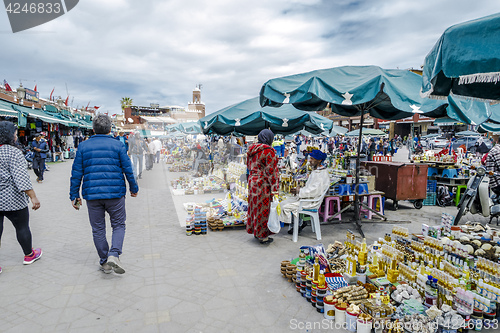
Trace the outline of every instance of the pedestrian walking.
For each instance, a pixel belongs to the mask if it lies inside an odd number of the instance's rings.
[[[128,141],[128,138],[125,136],[123,131],[120,131],[118,135],[118,136],[114,137],[125,145],[127,152],[129,147]]]
[[[32,249],[32,235],[29,226],[29,206],[28,196],[31,201],[33,210],[40,208],[40,203],[36,195],[30,180],[27,169],[27,162],[21,150],[14,144],[17,140],[17,126],[13,123],[6,121],[0,121],[0,240],[2,235],[4,217],[10,220],[16,231],[17,239],[24,253],[23,265],[31,264],[42,257],[42,251],[40,248]],[[0,266],[0,274],[2,270]]]
[[[34,153],[33,164],[33,169],[37,177],[37,182],[42,183],[44,179],[44,172],[46,168],[45,164],[45,160],[47,156],[47,153],[49,150],[48,144],[44,138],[45,133],[41,132],[36,134],[35,140],[33,140],[32,145]]]
[[[248,204],[248,216],[246,229],[248,233],[259,239],[261,244],[268,244],[274,240],[268,236],[272,234],[267,227],[267,223],[269,218],[272,195],[278,193],[278,188],[279,180],[277,164],[278,164],[278,157],[275,150],[271,147],[274,135],[272,131],[265,129],[258,134],[258,143],[253,144],[249,147],[247,155],[247,167],[249,171],[248,185],[249,189]]]
[[[80,144],[72,168],[70,194],[70,199],[74,208],[78,210],[82,202],[80,195],[80,185],[82,189],[82,196],[86,201],[90,223],[92,228],[94,244],[100,259],[101,270],[105,273],[111,273],[112,269],[116,273],[121,274],[125,273],[119,258],[122,253],[122,249],[125,232],[126,211],[125,206],[126,187],[125,178],[127,179],[131,196],[136,197],[139,189],[133,173],[131,161],[127,154],[125,146],[110,135],[111,127],[111,120],[108,115],[100,114],[93,119],[93,129],[96,134]],[[110,249],[106,237],[105,213],[108,212],[112,229],[112,240]]]
[[[158,138],[154,138],[153,142],[155,147],[155,151],[154,160],[155,163],[160,163],[160,155],[162,147],[162,143],[161,142]]]
[[[143,163],[143,158],[144,154],[148,149],[145,143],[141,138],[139,132],[135,132],[131,139],[129,137],[129,152],[131,156],[133,167],[134,176],[139,179],[143,178],[142,177]]]
[[[376,144],[374,138],[370,138],[370,142],[368,148],[368,153],[369,153],[368,157],[368,161],[373,161],[373,157],[376,153]]]
[[[145,142],[147,147],[146,154],[145,159],[146,157],[146,170],[152,170],[154,162],[155,149],[155,145],[152,141],[151,138],[147,138]]]

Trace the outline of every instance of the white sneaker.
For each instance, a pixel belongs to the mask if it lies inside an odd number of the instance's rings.
[[[106,263],[108,265],[113,269],[115,273],[120,274],[124,274],[125,272],[125,271],[121,265],[121,263],[118,257],[113,256],[109,256]]]
[[[100,270],[104,272],[105,274],[109,274],[113,272],[113,268],[107,263],[105,263],[101,265]]]

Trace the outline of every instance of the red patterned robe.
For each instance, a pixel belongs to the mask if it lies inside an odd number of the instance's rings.
[[[249,234],[253,234],[259,238],[264,238],[272,234],[267,227],[268,220],[270,212],[270,206],[272,199],[272,192],[278,191],[279,181],[278,170],[277,166],[278,162],[278,158],[274,149],[268,145],[257,143],[250,146],[247,153],[247,167],[249,171],[248,186],[249,190],[248,199],[248,216],[246,229]]]

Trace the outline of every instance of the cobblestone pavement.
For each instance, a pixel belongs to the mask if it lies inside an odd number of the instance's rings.
[[[33,235],[33,246],[43,248],[43,257],[33,265],[23,266],[21,249],[16,240],[13,226],[6,219],[0,252],[0,266],[4,269],[0,276],[0,332],[288,332],[292,331],[307,332],[321,331],[322,317],[280,274],[280,262],[297,256],[301,245],[329,244],[336,240],[344,241],[347,228],[355,230],[351,224],[322,224],[323,241],[317,241],[309,226],[300,234],[298,243],[294,243],[284,229],[276,236],[273,244],[262,246],[242,229],[210,232],[205,236],[187,236],[181,222],[185,212],[176,212],[175,206],[182,210],[182,202],[193,201],[193,196],[171,197],[168,179],[175,178],[177,174],[168,174],[166,164],[155,164],[152,171],[143,171],[138,198],[127,197],[127,231],[121,260],[127,271],[124,275],[106,274],[99,271],[97,254],[93,244],[85,203],[80,211],[73,210],[68,197],[71,162],[52,164],[43,184],[34,183],[34,188],[41,202],[41,209],[31,212],[31,228]],[[391,221],[405,221],[412,232],[419,232],[422,223],[438,224],[442,207],[425,207],[420,210],[413,209],[410,203],[401,202],[398,212],[387,209],[386,213]],[[369,223],[362,226],[369,242],[392,230],[392,223]],[[457,210],[449,207],[443,210],[453,213]],[[32,181],[36,178],[30,170]]]

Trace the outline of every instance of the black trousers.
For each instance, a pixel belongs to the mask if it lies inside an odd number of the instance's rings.
[[[41,157],[35,157],[33,160],[33,169],[36,175],[39,179],[43,181],[43,176],[45,168],[45,159]]]
[[[0,211],[0,240],[3,232],[3,222],[5,217],[10,220],[15,228],[16,232],[17,239],[22,248],[25,255],[29,255],[32,251],[32,237],[31,232],[29,226],[29,211],[28,207],[20,210],[14,211]]]

